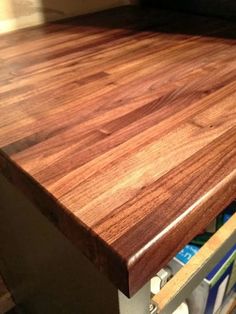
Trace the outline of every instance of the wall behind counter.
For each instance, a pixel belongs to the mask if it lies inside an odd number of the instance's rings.
[[[101,10],[113,7],[130,4],[132,3],[132,1],[126,0],[0,0],[0,34],[3,33],[30,26],[41,24],[47,21],[51,21],[61,19],[68,17],[87,13]]]

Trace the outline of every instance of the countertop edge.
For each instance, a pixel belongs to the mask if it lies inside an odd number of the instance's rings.
[[[186,245],[193,239],[193,237],[199,234],[199,230],[202,230],[202,220],[204,217],[207,219],[206,224],[210,223],[215,217],[235,199],[236,183],[236,172],[219,182],[215,187],[213,193],[205,197],[202,202],[196,204],[191,213],[186,215],[175,224],[173,228],[169,228],[166,232],[163,232],[163,236],[157,235],[157,240],[152,242],[150,246],[143,252],[139,252],[137,256],[133,256],[129,261],[129,278],[130,294],[132,295],[138,291],[142,287],[144,282],[149,280],[158,270],[154,268],[157,264],[159,269],[164,266]],[[167,242],[172,247],[165,250]],[[151,262],[147,266],[147,261]],[[171,255],[167,253],[171,251]]]
[[[124,261],[121,256],[110,247],[90,229],[86,228],[77,218],[70,213],[47,191],[27,173],[11,160],[9,158],[5,153],[0,150],[0,173],[29,200],[33,203],[44,216],[74,245],[88,258],[90,262],[94,264],[97,269],[109,278],[114,285],[123,292],[126,296],[131,297],[129,281],[129,275],[128,262]],[[113,272],[115,268],[117,272]]]
[[[160,269],[185,245],[192,239],[193,231],[197,235],[199,231],[198,220],[201,226],[201,219],[205,212],[209,221],[214,219],[220,211],[234,200],[234,190],[236,190],[236,176],[232,174],[229,178],[225,178],[224,183],[220,182],[214,192],[197,205],[192,211],[190,215],[186,215],[174,225],[175,232],[173,233],[171,228],[165,232],[148,246],[148,249],[141,250],[131,257],[126,261],[91,230],[88,229],[63,207],[60,203],[32,178],[20,168],[0,150],[0,171],[7,180],[9,181],[29,199],[54,226],[58,229],[103,273],[112,281],[115,286],[123,292],[126,296],[131,297],[150,279],[157,270],[155,264]],[[172,238],[174,236],[174,241],[167,241],[171,246],[172,257],[167,253],[171,250],[165,250],[166,238]],[[145,263],[150,259],[150,264]],[[160,251],[165,253],[161,256]]]

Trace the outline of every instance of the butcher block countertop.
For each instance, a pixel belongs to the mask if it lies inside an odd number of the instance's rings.
[[[236,23],[218,19],[130,7],[124,7],[9,34],[0,36],[0,172],[33,201],[44,214],[126,295],[131,296],[139,289],[188,242],[203,229],[226,206],[236,197]]]

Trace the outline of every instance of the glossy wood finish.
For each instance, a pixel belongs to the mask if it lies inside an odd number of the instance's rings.
[[[167,12],[125,7],[86,17],[2,36],[0,43],[1,76],[0,137],[0,170],[10,181],[21,189],[63,233],[67,235],[98,268],[102,271],[127,295],[132,295],[184,245],[215,217],[236,195],[236,67],[235,24],[214,19]]]

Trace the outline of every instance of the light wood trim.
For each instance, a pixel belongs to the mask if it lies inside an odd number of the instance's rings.
[[[216,254],[226,242],[230,239],[234,240],[236,243],[236,214],[234,214],[231,219],[226,222],[210,239],[198,252],[166,285],[162,288],[160,292],[153,297],[153,301],[157,306],[159,312],[167,312],[166,309],[169,304],[175,299],[179,292],[186,288],[193,279],[204,268],[206,269],[202,274],[204,277],[204,272],[206,273],[210,270],[207,268],[212,267],[212,262]],[[200,277],[199,281],[203,280]],[[197,287],[197,283],[195,280],[196,285]],[[206,266],[209,264],[209,267]]]

